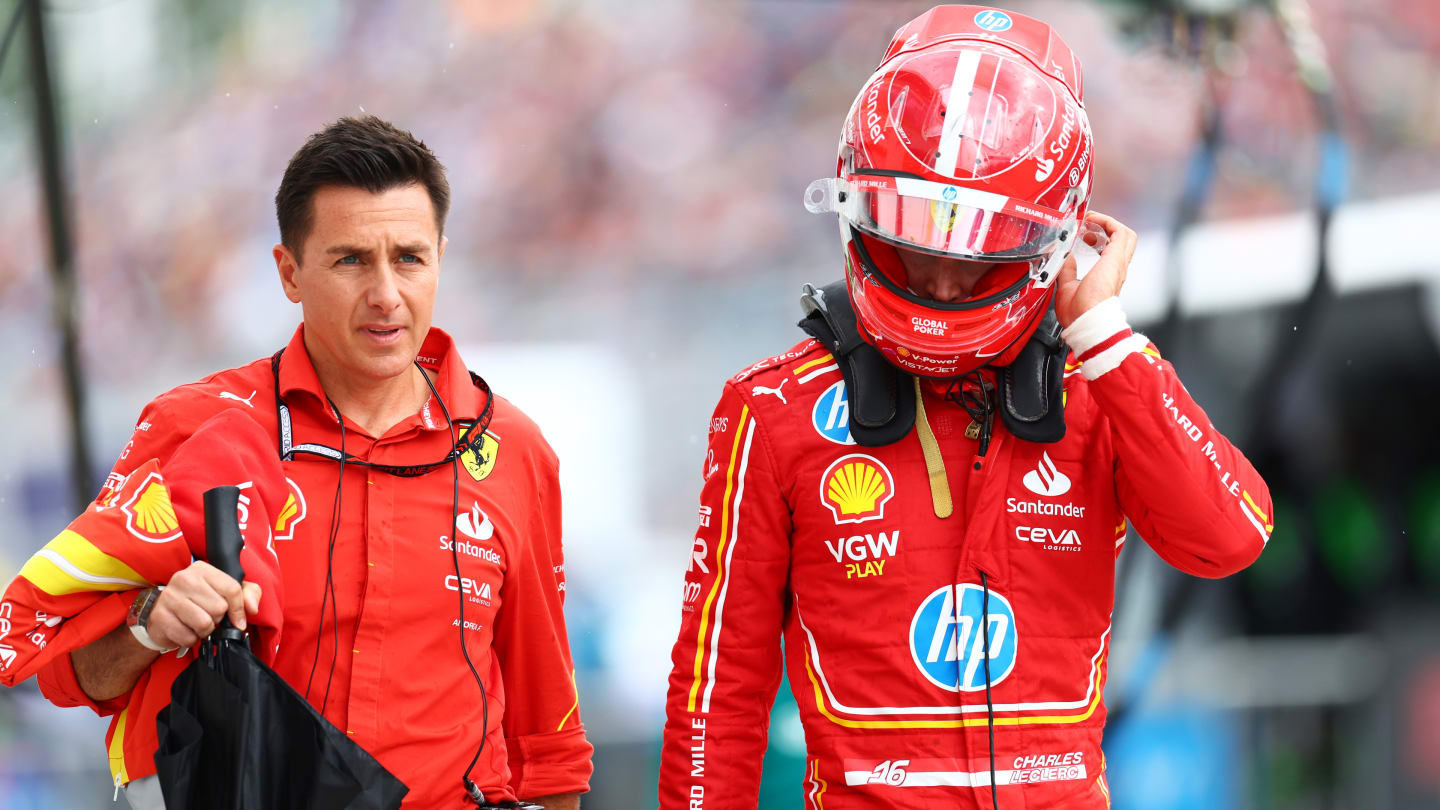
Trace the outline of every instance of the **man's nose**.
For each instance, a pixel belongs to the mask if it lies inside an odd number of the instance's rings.
[[[367,298],[367,303],[372,307],[384,312],[391,311],[400,305],[401,301],[398,289],[396,271],[390,263],[384,263],[377,269],[374,281],[370,287]]]
[[[970,291],[965,284],[962,274],[954,272],[938,272],[933,275],[926,291],[927,296],[933,300],[945,303],[951,303],[965,299],[969,295]]]

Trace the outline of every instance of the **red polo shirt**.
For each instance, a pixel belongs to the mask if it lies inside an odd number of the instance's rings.
[[[283,464],[292,495],[275,524],[274,541],[283,580],[285,617],[274,667],[298,691],[410,787],[406,808],[461,807],[461,776],[486,728],[484,753],[470,775],[492,801],[587,791],[593,749],[584,737],[563,615],[564,579],[557,458],[532,421],[498,395],[480,453],[466,455],[458,469],[459,507],[452,513],[456,474],[448,464],[418,477],[398,476],[353,463],[344,465],[319,455],[299,453]],[[279,362],[278,393],[290,412],[292,444],[330,447],[366,463],[400,466],[427,464],[442,459],[453,445],[445,408],[461,432],[482,415],[488,397],[474,385],[448,334],[433,328],[422,345],[418,362],[431,371],[444,408],[433,396],[417,413],[375,438],[347,419],[342,430],[329,406],[304,345],[303,326],[296,331]],[[270,357],[167,391],[147,405],[111,476],[113,481],[153,457],[162,463],[192,432],[222,408],[240,409],[280,441],[276,385]],[[79,689],[68,656],[62,656],[38,677],[44,694],[59,705],[86,705],[103,715],[116,715],[107,738],[114,775],[127,782],[154,772],[155,714],[168,700],[169,686],[182,664],[153,666],[128,695],[97,705]],[[462,599],[466,647],[487,688],[488,717],[460,647]],[[322,612],[328,570],[335,595]]]

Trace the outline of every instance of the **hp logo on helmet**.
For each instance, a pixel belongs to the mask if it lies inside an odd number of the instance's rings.
[[[981,635],[984,592],[978,584],[939,587],[921,603],[912,620],[910,635],[912,659],[923,675],[935,686],[954,692],[971,692],[984,690],[986,637]],[[1007,599],[992,590],[989,594],[987,627],[990,683],[994,685],[1002,681],[1013,671],[1017,657],[1018,642],[1013,610]]]
[[[958,193],[957,189],[952,186],[946,186],[941,193],[944,200],[947,201],[952,201],[957,197]]]
[[[1012,27],[1013,22],[1009,15],[1003,12],[995,10],[986,10],[977,14],[974,19],[975,24],[983,30],[994,33],[1006,31]]]

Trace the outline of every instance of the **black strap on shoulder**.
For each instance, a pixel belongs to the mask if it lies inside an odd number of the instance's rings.
[[[801,301],[804,316],[798,326],[830,349],[836,359],[847,388],[851,436],[862,446],[876,447],[892,444],[911,432],[916,416],[915,392],[905,373],[884,359],[880,352],[861,338],[857,322],[843,279],[819,288],[809,284],[803,286]],[[1062,393],[1064,362],[1068,349],[1060,338],[1060,328],[1052,307],[1015,361],[998,375],[1001,389],[999,411],[1008,430],[1016,437],[1030,442],[1051,443],[1060,441],[1065,434]]]
[[[884,446],[898,441],[910,432],[915,420],[915,391],[900,371],[884,359],[880,352],[860,337],[855,315],[842,279],[818,289],[808,283],[804,287],[801,301],[805,316],[799,323],[800,328],[829,348],[837,361],[846,385],[851,435],[858,444],[871,447]]]
[[[1066,435],[1063,408],[1063,374],[1068,348],[1060,338],[1061,328],[1052,306],[1030,339],[1013,362],[1003,369],[1000,413],[1006,428],[1019,439],[1039,443],[1052,443],[1060,441]]]

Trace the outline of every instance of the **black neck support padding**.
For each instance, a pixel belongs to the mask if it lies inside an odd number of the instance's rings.
[[[906,436],[914,425],[916,413],[915,391],[906,374],[883,358],[879,351],[862,339],[843,279],[819,288],[805,284],[801,300],[804,317],[797,325],[832,351],[846,384],[851,435],[859,445],[873,447],[891,444]],[[1065,434],[1062,391],[1065,360],[1068,350],[1060,337],[1060,328],[1052,308],[1014,362],[1000,371],[1000,415],[1010,433],[1023,440],[1042,443],[1058,442]]]

